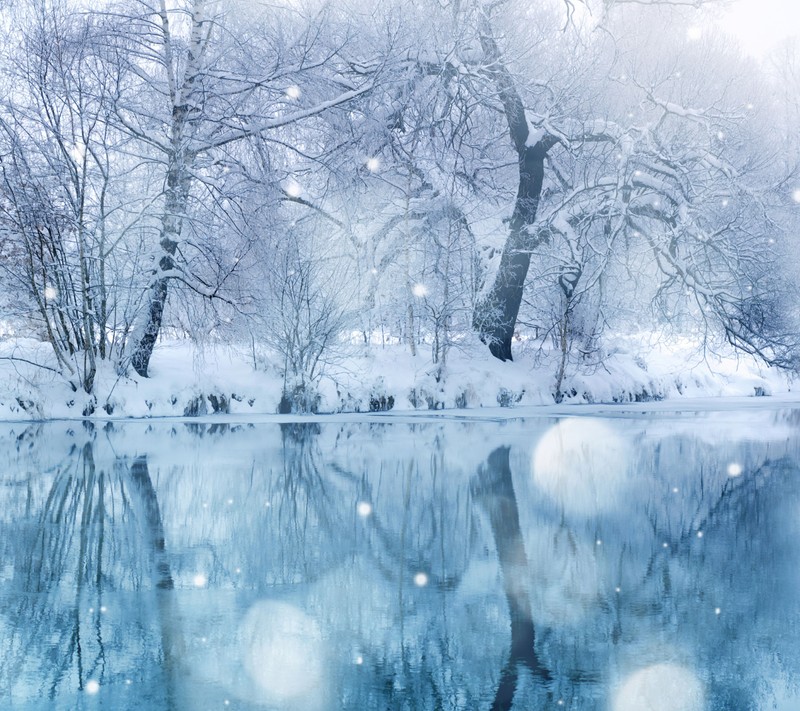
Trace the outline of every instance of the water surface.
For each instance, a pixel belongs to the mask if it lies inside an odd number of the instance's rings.
[[[798,410],[492,421],[374,421],[246,425],[169,422],[6,424],[0,430],[0,707],[15,709],[291,709],[321,711],[337,709],[598,709],[602,711],[800,709],[800,553],[799,411]]]

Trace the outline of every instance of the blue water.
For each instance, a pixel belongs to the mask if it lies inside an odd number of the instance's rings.
[[[594,709],[613,711],[800,710],[800,443],[798,410],[737,412],[602,418],[394,422],[387,420],[293,424],[211,424],[158,421],[86,425],[78,423],[0,424],[0,709],[292,709],[315,711],[334,709]]]

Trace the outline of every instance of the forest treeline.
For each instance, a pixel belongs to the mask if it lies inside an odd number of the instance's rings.
[[[337,0],[313,2],[238,0],[125,0],[88,4],[70,0],[18,0],[0,5],[0,329],[9,337],[33,337],[53,346],[48,366],[89,394],[102,364],[146,378],[159,336],[253,344],[283,376],[286,398],[300,411],[312,403],[315,384],[343,343],[376,347],[395,343],[429,356],[437,377],[446,378],[448,353],[477,335],[494,357],[508,361],[518,350],[555,352],[554,395],[559,400],[566,368],[599,362],[610,347],[608,334],[650,332],[690,336],[709,349],[725,342],[781,368],[797,367],[798,315],[796,236],[800,198],[798,106],[800,59],[790,43],[761,65],[743,56],[728,37],[686,31],[704,3],[489,0]]]

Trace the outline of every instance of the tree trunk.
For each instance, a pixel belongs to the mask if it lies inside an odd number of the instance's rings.
[[[503,361],[512,360],[511,343],[518,315],[532,250],[542,241],[531,232],[536,218],[544,174],[544,158],[556,142],[556,138],[540,130],[537,139],[533,140],[522,100],[513,77],[507,67],[486,19],[481,31],[480,40],[487,63],[486,70],[494,84],[505,114],[511,139],[518,155],[519,171],[519,186],[510,228],[495,281],[486,297],[477,305],[472,324],[494,356]]]
[[[132,352],[130,362],[136,373],[143,377],[148,377],[149,364],[158,335],[162,324],[163,312],[168,292],[167,279],[163,277],[154,281],[148,292],[148,308],[144,316],[145,320],[141,335]]]
[[[474,318],[474,325],[482,341],[488,345],[491,353],[501,361],[512,360],[511,344],[521,303],[524,285],[530,264],[531,252],[542,240],[531,232],[530,228],[535,222],[544,175],[544,158],[555,140],[546,135],[533,146],[525,146],[520,153],[519,168],[520,172],[518,192],[509,232],[502,254],[496,278],[489,293],[477,306]]]
[[[175,269],[175,257],[181,237],[183,219],[186,214],[191,186],[191,168],[196,155],[187,149],[187,140],[191,129],[201,116],[202,97],[197,94],[199,80],[204,70],[202,59],[210,34],[204,28],[208,21],[205,16],[205,0],[192,0],[192,31],[185,65],[182,69],[173,54],[173,39],[165,0],[161,0],[159,6],[163,46],[163,60],[167,75],[171,111],[169,148],[165,151],[166,177],[165,201],[160,240],[161,254],[158,264],[153,272],[142,323],[134,338],[130,363],[141,377],[148,377],[149,364],[161,327],[168,291],[168,273]]]
[[[158,265],[153,271],[152,280],[147,293],[147,306],[142,316],[143,322],[136,336],[131,356],[131,365],[140,376],[148,377],[149,363],[161,328],[164,310],[168,294],[169,273],[175,269],[175,256],[181,236],[183,218],[186,212],[190,189],[190,179],[187,166],[188,158],[178,145],[185,121],[184,113],[176,112],[176,121],[173,127],[173,141],[177,148],[168,158],[168,166],[166,200],[162,223],[160,244],[161,254]]]
[[[160,243],[162,254],[156,269],[154,269],[151,283],[147,293],[147,306],[144,312],[142,325],[136,337],[136,341],[131,354],[131,365],[140,376],[148,377],[149,364],[162,324],[164,308],[167,300],[169,278],[167,274],[175,268],[174,256],[176,252],[181,231],[182,215],[185,211],[188,198],[189,179],[179,180],[177,176],[179,170],[171,170],[168,180],[167,206],[162,221],[162,237]]]

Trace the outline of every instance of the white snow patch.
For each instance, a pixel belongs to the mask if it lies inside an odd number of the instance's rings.
[[[698,355],[697,344],[688,339],[655,339],[652,334],[629,336],[611,334],[615,349],[595,365],[570,365],[562,386],[563,402],[555,405],[554,388],[559,354],[546,349],[535,351],[523,341],[514,344],[515,361],[503,363],[493,358],[473,336],[453,344],[445,365],[432,363],[430,344],[418,344],[415,357],[404,344],[392,344],[364,349],[354,346],[314,384],[319,395],[319,414],[375,412],[374,417],[419,413],[428,416],[456,410],[461,417],[516,417],[524,414],[605,413],[626,406],[638,411],[766,407],[799,403],[790,375],[728,350],[720,355]],[[71,388],[64,376],[33,364],[56,367],[50,345],[30,339],[10,338],[0,341],[0,421],[83,418],[84,413],[94,419],[174,417],[245,421],[274,418],[285,420],[308,418],[303,415],[276,415],[283,390],[279,356],[259,358],[256,369],[250,347],[229,345],[199,347],[186,340],[159,343],[152,358],[149,378],[118,375],[110,363],[99,363],[93,395]]]

